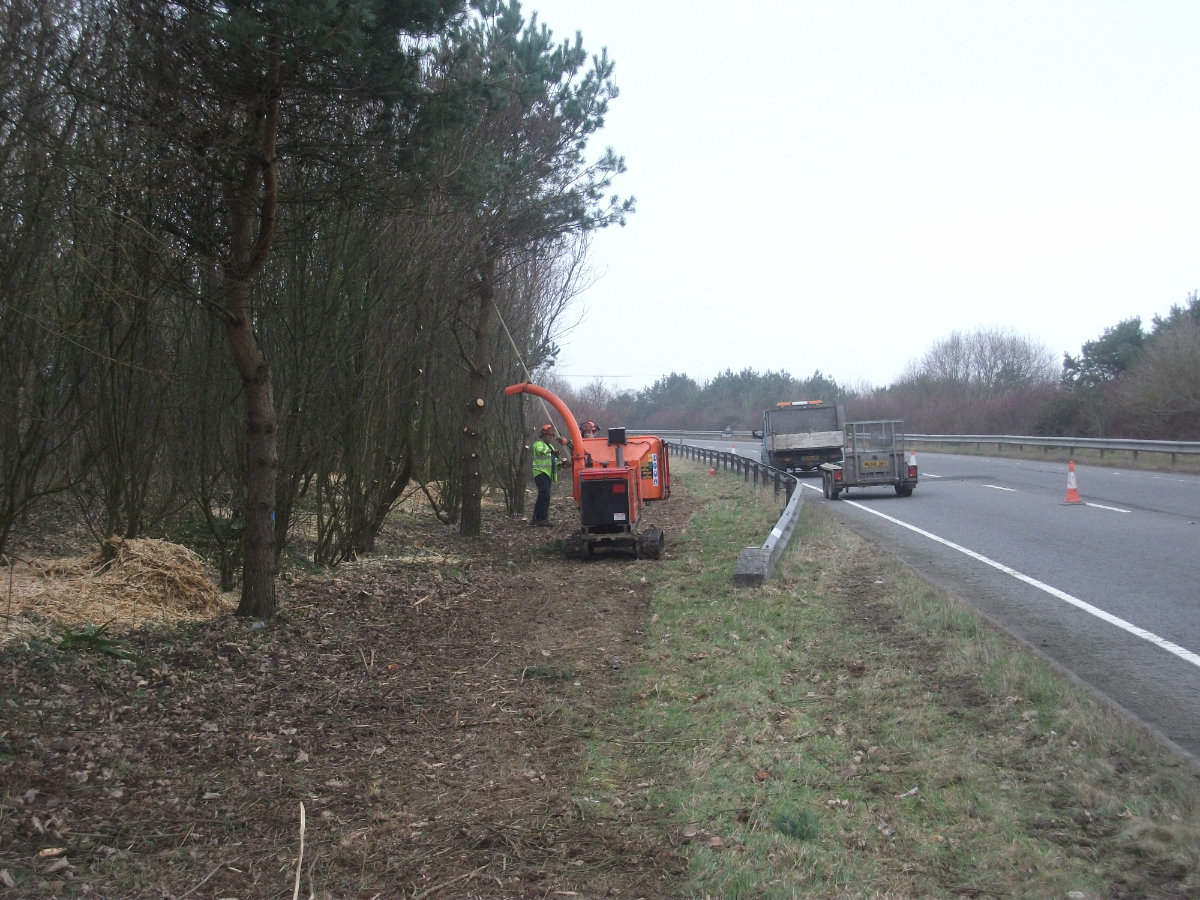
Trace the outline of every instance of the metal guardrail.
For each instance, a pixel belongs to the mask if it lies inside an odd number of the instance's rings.
[[[753,480],[754,486],[772,487],[776,496],[783,490],[790,501],[797,482],[795,476],[769,466],[751,458],[739,455],[731,451],[721,451],[681,443],[669,442],[668,446],[671,454],[700,461],[709,465],[711,470],[726,470],[742,476],[745,483]]]
[[[802,506],[804,492],[797,489],[797,477],[731,451],[721,451],[680,443],[668,443],[670,454],[700,461],[708,465],[711,472],[723,470],[742,475],[744,482],[753,481],[757,487],[772,487],[776,496],[785,491],[787,500],[781,516],[762,545],[747,547],[739,553],[735,566],[734,583],[740,586],[761,586],[770,578],[779,559],[786,549]]]
[[[1000,450],[1007,446],[1022,450],[1026,447],[1064,448],[1073,453],[1077,449],[1097,450],[1102,458],[1106,452],[1130,452],[1136,460],[1139,453],[1167,453],[1174,464],[1177,455],[1200,455],[1200,442],[1107,438],[996,435],[910,434],[905,435],[906,440],[924,444],[943,444],[952,446],[971,445],[977,446],[994,445]],[[640,433],[658,434],[664,438],[673,438],[714,441],[721,440],[760,440],[756,433],[745,431],[656,431],[652,429]]]
[[[699,440],[716,440],[734,438],[746,440],[751,439],[758,440],[751,431],[723,431],[719,430],[701,431],[650,429],[639,429],[627,428],[627,432],[631,434],[653,434],[663,438],[672,437],[688,438]]]
[[[1077,449],[1098,450],[1102,458],[1106,452],[1131,452],[1135,460],[1140,452],[1169,453],[1173,464],[1177,454],[1193,455],[1200,454],[1200,442],[1070,437],[1019,436],[1001,435],[927,435],[905,434],[905,439],[916,443],[983,446],[995,444],[998,450],[1008,446],[1023,450],[1026,446],[1048,448],[1054,447],[1068,449],[1072,454]]]

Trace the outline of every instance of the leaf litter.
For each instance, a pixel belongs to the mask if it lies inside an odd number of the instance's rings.
[[[635,648],[648,610],[654,563],[616,555],[572,562],[563,559],[555,531],[533,530],[490,509],[483,540],[464,539],[431,517],[403,515],[382,536],[380,553],[318,576],[283,576],[278,583],[280,615],[268,624],[234,617],[235,598],[218,594],[198,558],[178,545],[146,540],[116,541],[102,554],[15,564],[8,573],[0,658],[0,897],[523,897],[565,892],[579,896],[667,896],[684,863],[668,835],[631,808],[615,820],[583,819],[575,791],[588,735],[612,714],[623,673],[612,661]],[[697,506],[682,489],[654,511],[668,533],[678,534]],[[81,639],[60,650],[55,635],[102,633],[103,649]],[[570,497],[556,497],[557,522],[575,515]]]

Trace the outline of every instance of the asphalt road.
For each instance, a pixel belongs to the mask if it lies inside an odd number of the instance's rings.
[[[810,502],[822,503],[856,532],[895,555],[928,580],[939,585],[1048,658],[1094,692],[1116,704],[1200,766],[1200,476],[1162,474],[1093,466],[1076,466],[1076,484],[1083,503],[1067,504],[1068,470],[1063,463],[926,453],[918,456],[921,480],[912,497],[900,498],[891,490],[848,490],[838,502],[823,499],[818,478],[802,478]],[[748,443],[738,452],[757,456]]]

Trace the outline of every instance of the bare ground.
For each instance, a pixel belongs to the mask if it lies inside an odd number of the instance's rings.
[[[82,596],[67,618],[112,626],[61,650],[62,627],[31,617],[9,593],[4,632],[10,638],[0,657],[0,896],[157,898],[670,896],[683,863],[664,827],[633,805],[620,822],[583,821],[578,786],[584,741],[601,719],[612,730],[624,657],[636,650],[655,564],[619,556],[567,563],[554,542],[575,518],[570,497],[556,497],[553,513],[563,529],[535,529],[497,514],[488,517],[485,540],[470,540],[425,517],[398,517],[375,556],[327,575],[280,580],[280,617],[268,624],[236,618],[227,611],[195,620],[194,612],[136,627],[110,607],[90,618]],[[670,536],[682,533],[696,506],[681,486],[654,514]]]

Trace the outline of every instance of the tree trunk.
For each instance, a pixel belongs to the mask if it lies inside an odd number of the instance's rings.
[[[247,323],[229,327],[229,338],[238,367],[243,376],[246,418],[247,490],[246,500],[242,594],[237,612],[239,616],[269,619],[276,612],[274,511],[275,483],[278,463],[276,416],[273,403],[270,370]]]
[[[237,614],[244,617],[271,618],[276,612],[274,511],[278,453],[277,417],[274,407],[270,367],[254,332],[250,289],[254,275],[261,269],[272,246],[275,229],[278,188],[275,165],[279,112],[279,45],[276,37],[269,53],[271,64],[261,98],[247,109],[247,144],[239,182],[226,185],[225,202],[230,218],[230,256],[222,266],[225,275],[224,320],[234,362],[241,376],[245,400],[247,487],[245,521],[242,593]]]
[[[528,496],[527,487],[530,482],[532,467],[532,448],[526,437],[530,434],[531,426],[528,420],[528,405],[525,401],[525,395],[520,395],[519,414],[519,434],[522,438],[521,451],[518,456],[517,471],[513,480],[514,485],[512,510],[512,514],[518,517],[524,516],[528,503]]]
[[[466,536],[479,536],[482,532],[482,501],[483,483],[482,460],[482,432],[485,414],[485,399],[490,374],[489,351],[492,331],[495,259],[488,253],[478,268],[478,305],[469,378],[468,403],[464,419],[463,444],[463,492],[460,522],[460,534]]]
[[[374,552],[377,537],[383,529],[390,511],[411,479],[413,466],[411,453],[409,453],[400,471],[394,474],[381,496],[375,499],[373,509],[369,518],[362,522],[356,523],[349,542],[349,550],[353,554]]]

